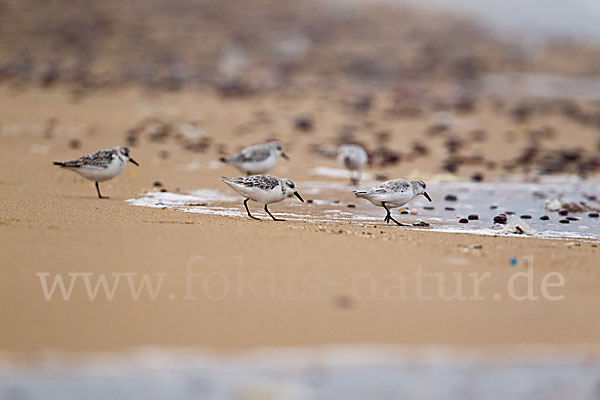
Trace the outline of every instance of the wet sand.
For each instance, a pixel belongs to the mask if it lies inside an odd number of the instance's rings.
[[[293,160],[280,162],[273,173],[299,180],[315,180],[306,171],[315,166],[335,167],[335,160],[323,160],[306,150],[312,142],[328,142],[348,119],[335,101],[335,94],[223,100],[209,92],[156,95],[131,91],[97,93],[74,104],[63,90],[41,91],[32,88],[16,96],[2,88],[0,95],[2,133],[0,137],[0,258],[2,262],[0,330],[0,349],[30,355],[47,348],[80,352],[104,350],[117,351],[139,345],[190,346],[229,350],[268,346],[351,344],[441,345],[478,348],[517,344],[582,345],[592,351],[600,344],[600,317],[597,305],[600,291],[599,248],[596,240],[544,240],[516,237],[490,237],[432,232],[383,225],[367,226],[349,223],[270,222],[131,206],[124,201],[150,191],[157,180],[168,190],[225,189],[218,178],[239,174],[229,167],[210,164],[219,158],[219,144],[230,155],[241,146],[272,138],[280,139]],[[143,139],[131,151],[141,168],[129,165],[122,175],[100,187],[110,200],[97,200],[92,182],[51,166],[52,161],[71,159],[91,151],[123,144],[127,131],[147,115],[200,122],[212,144],[205,153],[188,152],[171,139],[159,144]],[[105,273],[167,274],[155,301],[145,292],[134,302],[123,277],[111,302],[102,295],[90,302],[80,275],[69,301],[56,297],[46,302],[38,273],[60,274],[77,273]],[[409,144],[427,128],[428,119],[385,119],[382,105],[365,117],[355,117],[363,136],[371,139],[381,130],[392,129],[391,147]],[[517,131],[514,144],[503,139],[510,120],[483,109],[463,119],[463,123],[486,127],[492,134],[487,142],[475,144],[470,150],[498,160],[526,142]],[[558,272],[564,276],[564,287],[549,288],[551,294],[564,295],[562,300],[515,301],[507,298],[507,283],[514,272],[525,272],[532,259],[536,296],[545,273]],[[442,300],[434,277],[423,280],[423,293],[433,299],[419,301],[413,274],[420,271],[444,274],[448,294],[455,292],[453,272],[463,274],[465,294],[473,296],[469,273],[491,273],[479,288],[483,300]],[[576,145],[592,149],[597,137],[595,132],[558,117],[534,118],[529,126],[555,125],[558,135],[547,146]],[[371,173],[384,172],[391,177],[406,176],[418,169],[424,175],[438,173],[441,139],[433,139],[429,156],[387,167],[369,169]],[[293,117],[309,113],[317,123],[313,132],[304,134],[293,129]],[[193,299],[185,299],[187,287],[183,274],[187,266],[204,275],[193,280]],[[44,134],[48,118],[60,121],[49,139]],[[398,273],[406,279],[404,298],[399,297]],[[290,210],[286,202],[271,206],[273,212]],[[257,122],[256,111],[266,111],[268,123]],[[459,174],[469,177],[476,169],[466,166]],[[69,148],[71,139],[80,139],[81,148]],[[519,279],[516,289],[521,294],[528,286]],[[341,202],[355,202],[350,192]],[[164,149],[170,153],[166,160],[158,155]],[[385,105],[386,93],[377,98]],[[376,126],[364,129],[367,120]],[[575,128],[578,136],[567,134]]]

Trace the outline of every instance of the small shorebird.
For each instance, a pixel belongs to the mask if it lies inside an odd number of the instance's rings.
[[[296,185],[292,180],[269,175],[255,175],[239,178],[222,178],[222,180],[236,192],[245,198],[244,203],[248,216],[259,221],[259,218],[254,217],[250,212],[247,205],[248,200],[252,200],[256,202],[264,204],[264,209],[274,221],[285,221],[282,219],[275,218],[270,212],[267,207],[268,204],[279,202],[294,195],[301,201],[305,202],[296,190]]]
[[[362,146],[354,144],[346,144],[341,146],[340,147],[338,153],[338,163],[350,171],[350,178],[351,184],[355,186],[359,183],[361,176],[361,172],[368,161],[368,154]]]
[[[88,180],[94,181],[97,192],[99,198],[109,198],[101,195],[99,187],[99,182],[107,181],[117,176],[125,169],[128,160],[137,166],[139,165],[130,155],[130,150],[126,147],[116,147],[111,149],[102,150],[86,155],[74,160],[65,162],[54,162],[53,164],[76,172]]]
[[[289,158],[283,151],[281,144],[275,141],[272,141],[267,143],[251,146],[244,149],[239,153],[233,157],[220,159],[221,162],[234,165],[239,170],[249,175],[260,174],[265,173],[274,168],[277,162],[278,156],[282,156],[284,159],[289,160]]]
[[[406,204],[417,196],[422,195],[431,202],[432,200],[425,190],[426,184],[421,180],[408,181],[403,179],[396,179],[381,183],[367,190],[354,191],[355,196],[367,199],[376,206],[382,207],[388,212],[384,220],[388,224],[390,220],[401,226],[407,226],[406,224],[402,224],[395,220],[391,215],[390,209],[400,207]]]

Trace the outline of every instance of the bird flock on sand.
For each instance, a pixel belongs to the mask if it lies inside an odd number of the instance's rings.
[[[301,202],[305,202],[297,190],[296,184],[290,179],[265,174],[276,166],[279,156],[285,159],[289,159],[279,142],[272,141],[245,148],[233,157],[220,159],[222,163],[230,164],[247,176],[236,178],[222,178],[223,182],[244,198],[243,204],[249,217],[258,220],[249,210],[247,201],[251,200],[264,205],[264,209],[274,221],[283,221],[270,213],[268,204],[276,203],[295,195]],[[86,155],[74,160],[63,162],[54,162],[54,165],[77,172],[86,179],[94,182],[99,198],[108,198],[100,193],[99,184],[118,176],[125,168],[128,161],[139,167],[139,164],[131,157],[130,150],[126,147],[115,147]],[[395,179],[380,183],[368,189],[352,191],[355,196],[367,200],[376,206],[385,208],[386,214],[384,220],[387,224],[391,221],[400,226],[406,226],[392,217],[391,209],[402,207],[417,196],[422,195],[431,202],[432,200],[426,191],[426,183],[420,180]],[[357,186],[361,180],[362,171],[368,162],[368,154],[362,146],[354,144],[341,145],[338,151],[338,163],[349,171],[351,184]]]

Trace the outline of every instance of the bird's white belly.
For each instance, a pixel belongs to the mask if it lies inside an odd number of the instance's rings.
[[[88,166],[84,166],[74,170],[85,178],[93,181],[102,182],[107,181],[115,177],[121,173],[125,168],[125,162],[120,161],[114,161],[109,164],[107,168],[101,168]]]
[[[230,188],[231,187],[239,194],[256,202],[263,204],[268,204],[278,202],[282,200],[286,197],[282,191],[280,186],[278,186],[272,190],[267,191],[251,187],[245,187],[240,185],[230,184]]]
[[[383,206],[382,202],[385,202],[387,208],[396,208],[401,207],[408,203],[412,198],[412,194],[408,193],[399,193],[397,194],[377,194],[366,197],[369,201],[378,206]]]
[[[245,162],[240,165],[242,171],[252,174],[262,174],[267,172],[274,168],[277,162],[277,155],[272,155],[262,161],[256,162]]]

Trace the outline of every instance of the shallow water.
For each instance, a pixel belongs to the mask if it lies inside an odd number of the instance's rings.
[[[585,180],[572,176],[544,177],[536,182],[530,182],[527,178],[517,176],[485,183],[463,182],[429,182],[427,188],[433,203],[420,196],[407,205],[409,214],[401,215],[398,209],[392,211],[397,220],[407,223],[428,222],[432,227],[411,229],[426,229],[445,232],[456,232],[489,235],[511,235],[502,231],[505,225],[493,224],[493,217],[501,213],[514,213],[514,217],[528,215],[533,218],[519,221],[521,225],[526,224],[534,230],[530,236],[545,238],[579,238],[600,239],[600,219],[588,217],[588,212],[569,214],[580,219],[566,224],[560,223],[565,217],[546,210],[544,204],[547,199],[560,198],[571,201],[585,201],[589,206],[600,207],[599,202],[586,200],[585,196],[595,195],[600,198],[600,180]],[[352,194],[353,188],[343,181],[315,180],[297,182],[298,190],[308,202],[302,203],[295,198],[291,198],[282,203],[272,204],[269,208],[275,216],[291,220],[303,220],[313,222],[353,223],[371,225],[382,225],[385,211],[363,199],[355,198]],[[174,208],[187,212],[247,218],[241,198],[226,187],[220,189],[202,189],[183,194],[167,192],[150,192],[140,198],[127,200],[131,205],[159,208]],[[249,202],[251,212],[258,217],[268,219],[261,206]],[[480,219],[459,224],[460,218],[466,218],[473,213]],[[456,195],[457,201],[444,200],[447,194]],[[368,187],[376,182],[364,182],[360,187]],[[547,221],[538,219],[544,214],[551,218]]]

